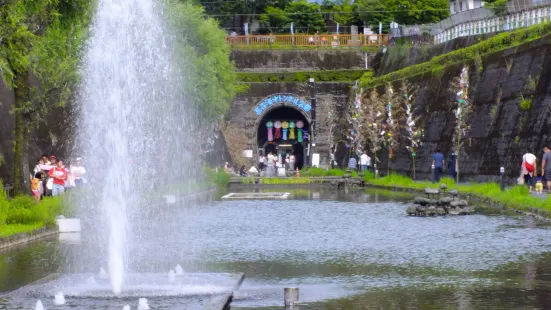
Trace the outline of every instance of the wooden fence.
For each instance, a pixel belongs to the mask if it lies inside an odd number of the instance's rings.
[[[227,36],[226,41],[233,47],[263,47],[267,48],[274,47],[337,47],[344,46],[348,47],[353,46],[376,46],[387,45],[388,41],[388,36],[384,34],[382,35],[375,34],[369,35],[357,34],[359,35],[345,34],[319,34],[315,35],[307,34],[283,35],[276,34],[274,35]]]

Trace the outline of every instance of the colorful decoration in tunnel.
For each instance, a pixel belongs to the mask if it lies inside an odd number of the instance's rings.
[[[283,140],[287,140],[289,124],[287,121],[283,121],[282,124],[282,128],[283,134],[282,138]]]
[[[291,121],[289,123],[289,138],[290,140],[294,140],[296,139],[295,134],[295,122]]]
[[[275,137],[274,137],[276,140],[281,139],[281,121],[278,121],[274,122],[275,133]]]
[[[299,130],[301,131],[302,135],[302,139],[304,142],[308,142],[309,136],[308,131],[304,129]]]
[[[300,121],[300,120],[296,122],[296,128],[301,129],[305,126],[304,125],[303,121]]]
[[[274,125],[272,121],[268,121],[266,124],[266,125],[268,132],[268,141],[273,141],[273,127]]]

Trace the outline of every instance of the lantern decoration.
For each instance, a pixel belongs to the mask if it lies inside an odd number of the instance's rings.
[[[291,121],[289,123],[289,139],[291,140],[295,140],[296,136],[295,138],[295,122]]]
[[[282,124],[283,137],[282,138],[283,140],[287,140],[287,136],[289,125],[290,124],[286,121],[283,121]]]
[[[275,139],[281,139],[281,121],[276,121],[275,123],[274,121],[275,135]]]
[[[273,125],[274,125],[272,121],[268,121],[266,124],[266,126],[268,130],[268,141],[273,141]]]
[[[296,126],[298,129],[302,129],[304,126],[304,125],[303,121],[300,121],[300,120],[296,122]]]

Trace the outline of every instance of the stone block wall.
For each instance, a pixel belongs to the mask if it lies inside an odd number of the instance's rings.
[[[356,69],[365,69],[367,60],[367,66],[369,67],[373,58],[376,53],[365,53],[358,49],[337,49],[333,50],[323,49],[317,50],[234,50],[231,55],[231,59],[235,64],[238,71],[247,72],[279,72],[302,71],[331,70]]]
[[[471,128],[468,132],[460,156],[460,172],[464,180],[481,181],[498,180],[500,166],[505,168],[510,184],[519,176],[523,153],[533,152],[541,161],[543,145],[551,142],[551,44],[547,38],[482,57],[482,68],[470,63],[470,89],[473,107],[473,111],[468,121]],[[459,73],[464,64],[446,68],[442,76],[434,76],[427,74],[409,79],[420,87],[414,108],[424,125],[426,137],[423,147],[417,153],[417,175],[422,178],[429,177],[433,151],[439,146],[447,159],[452,151],[452,136],[456,121],[450,103],[455,99],[449,88],[450,83]],[[396,158],[391,163],[391,170],[399,173],[412,175],[412,162],[410,154],[405,148],[407,144],[406,137],[401,137],[401,147],[395,151]],[[521,97],[532,98],[531,106],[526,110],[520,107]],[[386,170],[388,156],[382,154],[380,167]],[[532,81],[536,84],[535,92],[530,92],[525,86]]]

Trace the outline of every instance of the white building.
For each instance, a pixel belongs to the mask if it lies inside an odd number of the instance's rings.
[[[452,15],[461,12],[473,9],[479,8],[484,6],[484,1],[478,0],[450,0],[450,11]]]

